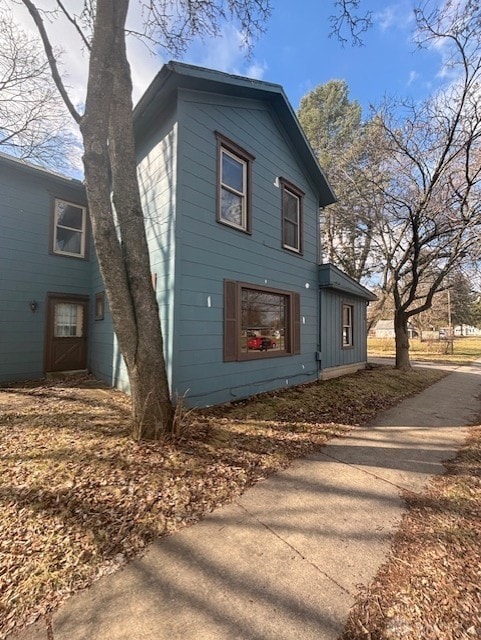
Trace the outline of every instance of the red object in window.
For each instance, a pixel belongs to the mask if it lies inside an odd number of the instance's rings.
[[[267,337],[257,336],[256,337],[252,337],[248,339],[247,344],[248,349],[257,350],[263,351],[263,350],[267,351],[268,349],[276,347],[276,342]]]

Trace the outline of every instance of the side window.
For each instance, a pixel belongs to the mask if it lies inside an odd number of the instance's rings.
[[[353,305],[343,304],[342,311],[342,346],[345,348],[354,346],[353,339],[353,309],[354,311]]]
[[[245,232],[251,233],[251,180],[253,156],[234,143],[216,132],[218,157],[217,161],[217,221]]]
[[[105,294],[103,291],[95,294],[95,319],[96,321],[104,319],[105,307]]]
[[[54,202],[52,250],[55,254],[81,258],[86,258],[87,211],[86,207],[56,198]]]
[[[294,185],[282,178],[280,180],[282,196],[282,247],[297,253],[302,254],[302,242],[303,230],[302,226],[303,200],[304,193]]]
[[[294,292],[277,290],[233,281],[224,281],[224,361],[255,359],[283,355],[290,355],[300,352],[300,295]]]

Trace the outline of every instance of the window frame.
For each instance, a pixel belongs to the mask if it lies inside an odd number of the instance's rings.
[[[303,255],[303,204],[305,192],[291,182],[280,176],[279,180],[281,188],[281,222],[282,248],[298,255]],[[298,203],[297,218],[297,233],[298,247],[287,244],[286,237],[287,222],[292,225],[292,220],[286,220],[284,213],[285,196],[286,192],[297,199]]]
[[[301,328],[300,315],[300,294],[293,291],[285,290],[239,281],[224,280],[224,347],[223,358],[224,362],[235,361],[252,361],[261,359],[296,355],[301,352],[300,343]],[[286,297],[287,301],[286,307],[287,321],[286,349],[282,351],[258,351],[248,352],[242,351],[241,344],[242,318],[242,293],[244,289]]]
[[[344,302],[343,301],[341,309],[341,340],[343,349],[350,349],[354,348],[354,306],[352,303]],[[349,310],[349,314],[348,312],[350,322],[345,323],[345,311]],[[345,330],[347,330],[347,341],[345,340],[346,336]]]
[[[50,237],[50,251],[53,255],[86,260],[88,257],[88,241],[87,236],[88,232],[87,215],[87,207],[83,204],[73,201],[68,198],[57,195],[52,198],[51,230]],[[81,233],[81,253],[74,253],[60,250],[56,248],[57,238],[57,230],[59,226],[62,228],[70,228]],[[82,214],[82,224],[81,229],[76,229],[62,225],[58,225],[57,220],[57,202],[62,202],[77,208],[81,210]]]
[[[216,218],[217,222],[231,228],[248,234],[252,234],[252,164],[255,159],[255,157],[240,146],[216,130],[217,147],[216,210]],[[222,182],[222,166],[223,152],[243,165],[244,192],[240,193],[228,185]],[[224,189],[243,198],[243,216],[242,224],[238,225],[223,218],[221,209],[222,205],[222,190]]]
[[[99,321],[104,320],[105,314],[105,293],[106,292],[102,291],[95,294],[95,304],[94,309],[95,317],[95,321]]]

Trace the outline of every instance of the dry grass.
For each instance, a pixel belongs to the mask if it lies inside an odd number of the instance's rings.
[[[136,443],[129,436],[129,399],[121,393],[103,388],[90,378],[27,384],[0,389],[0,493],[2,516],[0,523],[0,638],[51,610],[69,595],[137,555],[156,536],[168,534],[193,523],[220,504],[229,501],[254,482],[288,465],[289,461],[321,447],[328,440],[372,419],[379,411],[428,386],[444,374],[436,371],[415,371],[407,374],[381,367],[350,376],[264,396],[227,407],[189,413],[183,426],[183,437],[176,442]]]
[[[431,361],[456,365],[465,365],[471,363],[481,356],[481,337],[472,337],[458,337],[454,339],[453,346],[453,353],[450,353],[450,346],[448,342],[443,340],[430,340],[421,342],[419,339],[410,339],[410,359],[423,362]],[[395,346],[394,339],[378,338],[370,338],[368,340],[368,353],[370,357],[380,356],[389,357],[395,357]]]

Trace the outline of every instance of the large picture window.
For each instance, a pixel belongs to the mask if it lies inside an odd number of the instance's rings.
[[[87,215],[86,208],[82,206],[60,199],[55,199],[54,204],[53,243],[53,253],[68,256],[84,258],[86,254],[86,237]]]
[[[233,281],[225,281],[224,302],[224,360],[244,360],[300,353],[300,321],[299,294],[293,292],[277,290]]]
[[[217,132],[218,148],[218,187],[217,210],[217,220],[222,223],[246,232],[251,232],[251,165],[254,157],[237,145]]]
[[[281,179],[282,199],[282,244],[284,248],[302,254],[302,205],[304,193],[299,189],[284,179]]]

